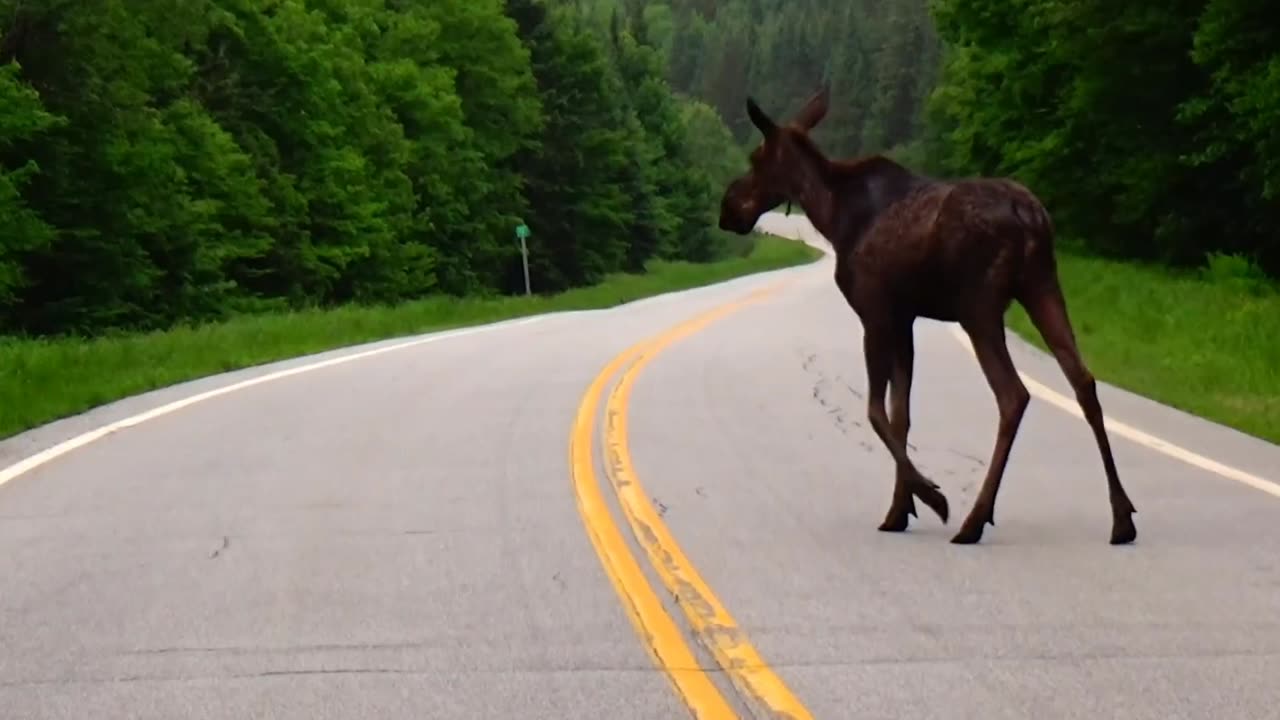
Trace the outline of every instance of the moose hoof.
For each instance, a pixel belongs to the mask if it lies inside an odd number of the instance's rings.
[[[966,522],[955,536],[951,540],[951,544],[969,545],[978,543],[982,538],[984,530],[984,523],[978,523]]]
[[[945,496],[936,489],[922,498],[926,505],[935,512],[943,524],[947,523],[949,519],[949,503]]]
[[[891,508],[884,521],[879,525],[878,530],[882,532],[892,532],[899,533],[907,530],[909,523],[909,513],[906,511],[901,511]]]
[[[1113,525],[1110,542],[1111,545],[1121,545],[1133,543],[1136,539],[1137,531],[1131,516],[1126,514],[1114,520]]]
[[[926,481],[913,489],[913,494],[935,513],[944,525],[949,521],[949,503],[936,484]]]

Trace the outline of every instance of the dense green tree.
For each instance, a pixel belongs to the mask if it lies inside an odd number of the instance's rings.
[[[457,89],[467,126],[473,130],[479,165],[467,171],[477,184],[468,193],[472,203],[474,224],[449,228],[450,244],[440,252],[447,263],[466,257],[470,264],[459,279],[448,282],[451,292],[475,292],[500,286],[509,263],[519,255],[510,240],[514,226],[526,207],[521,195],[520,171],[516,164],[516,153],[533,146],[542,122],[527,48],[520,42],[515,22],[504,14],[503,0],[435,0],[424,3],[406,3],[422,7],[438,22],[442,32],[434,46],[439,49],[439,63],[454,69]]]
[[[607,273],[623,269],[633,217],[623,183],[632,171],[628,137],[624,129],[619,85],[611,73],[602,43],[571,18],[553,15],[543,0],[507,0],[507,12],[518,21],[520,35],[530,50],[534,75],[543,92],[541,98],[546,120],[541,143],[520,153],[517,162],[526,175],[526,194],[530,207],[528,221],[536,233],[530,249],[530,279],[539,291],[553,291],[600,280]],[[514,266],[509,270],[510,282],[524,281]]]
[[[930,107],[931,145],[941,167],[949,171],[1012,174],[1033,187],[1048,202],[1064,235],[1091,249],[1113,255],[1188,264],[1201,262],[1208,252],[1235,252],[1251,256],[1275,273],[1280,270],[1280,246],[1275,239],[1277,160],[1276,121],[1280,107],[1280,34],[1264,20],[1264,3],[1244,0],[1140,0],[1119,5],[1098,0],[1024,0],[1013,4],[984,0],[937,0],[934,10],[948,59]]]
[[[619,6],[627,39],[615,47],[563,2],[550,14],[542,4],[481,0],[108,0],[94,3],[0,1],[0,210],[7,222],[0,240],[0,332],[94,332],[114,328],[146,329],[264,309],[347,302],[392,302],[433,292],[468,294],[518,291],[519,257],[511,232],[521,218],[533,224],[540,289],[570,288],[622,269],[641,270],[651,257],[711,258],[712,190],[688,145],[662,54],[646,40],[651,20],[669,37],[675,25],[642,1]]]
[[[740,145],[755,143],[754,131],[744,111],[744,99],[748,94],[780,114],[795,109],[824,81],[831,83],[834,102],[831,114],[814,135],[829,151],[839,155],[895,150],[914,141],[920,132],[923,105],[937,72],[939,45],[925,0],[892,0],[888,2],[812,0],[728,0],[722,3],[699,0],[656,0],[648,3],[643,15],[655,44],[668,59],[668,77],[676,91],[702,99],[716,109]],[[618,0],[594,0],[601,7],[613,7]]]
[[[0,67],[0,218],[4,218],[5,227],[0,236],[0,318],[7,318],[13,307],[16,293],[27,285],[27,274],[21,262],[23,255],[45,247],[53,237],[53,229],[28,206],[21,193],[25,185],[39,169],[37,162],[31,157],[33,146],[45,131],[55,127],[61,119],[45,111],[37,93],[20,79],[17,64]]]
[[[1280,36],[1264,0],[1142,0],[1118,5],[1100,0],[235,0],[101,0],[94,2],[0,0],[0,332],[51,333],[155,328],[247,311],[346,302],[393,302],[429,293],[482,294],[523,290],[514,225],[523,219],[533,228],[532,273],[537,290],[565,289],[662,258],[708,260],[743,246],[714,228],[719,195],[758,138],[743,109],[748,94],[776,114],[792,112],[822,81],[832,84],[833,109],[814,137],[833,155],[889,152],[930,173],[1012,175],[1029,185],[1049,203],[1064,240],[1113,255],[1191,264],[1213,253],[1237,253],[1280,275]]]
[[[1192,58],[1208,75],[1209,89],[1184,103],[1180,119],[1197,130],[1196,146],[1188,161],[1196,169],[1200,188],[1211,183],[1221,196],[1236,202],[1207,201],[1201,209],[1211,220],[1202,224],[1215,236],[1213,249],[1252,256],[1273,273],[1280,276],[1280,235],[1274,230],[1280,223],[1280,106],[1280,28],[1272,19],[1275,9],[1262,0],[1209,0],[1200,15],[1192,43]]]
[[[223,268],[232,261],[263,250],[262,210],[248,158],[184,91],[195,69],[182,48],[209,30],[208,17],[197,4],[108,0],[96,4],[64,3],[20,4],[4,15],[16,18],[5,37],[6,60],[16,60],[24,80],[38,92],[46,109],[67,121],[24,149],[40,172],[29,180],[24,191],[25,203],[55,230],[49,242],[23,255],[27,283],[12,314],[17,326],[43,331],[59,329],[86,330],[102,324],[161,324],[184,317],[204,317],[215,313],[231,288]],[[223,221],[235,226],[224,233]]]

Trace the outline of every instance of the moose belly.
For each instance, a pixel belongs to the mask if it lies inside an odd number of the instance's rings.
[[[924,291],[910,301],[910,306],[916,316],[934,320],[951,322],[958,321],[960,316],[958,311],[957,304],[941,294],[936,292]]]
[[[959,319],[962,307],[969,305],[967,298],[972,295],[974,289],[953,274],[948,274],[934,264],[923,263],[906,272],[894,273],[895,277],[891,284],[895,303],[901,311],[907,311],[916,316],[941,321],[955,321]]]

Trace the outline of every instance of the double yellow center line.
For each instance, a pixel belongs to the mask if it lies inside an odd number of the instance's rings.
[[[590,539],[635,628],[654,661],[696,718],[730,719],[739,717],[706,670],[701,666],[675,619],[668,613],[626,543],[605,502],[593,457],[593,432],[600,400],[611,378],[623,367],[627,368],[605,401],[603,442],[606,457],[605,472],[631,529],[669,593],[674,595],[696,638],[706,647],[746,701],[773,718],[809,718],[813,717],[767,664],[682,551],[648,498],[632,465],[627,438],[627,410],[632,388],[640,371],[665,348],[733,312],[776,292],[775,285],[691,319],[620,353],[594,378],[579,407],[570,443],[570,463],[579,509]]]

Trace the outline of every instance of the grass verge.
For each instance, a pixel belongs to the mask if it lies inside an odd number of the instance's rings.
[[[1176,273],[1166,269],[1060,253],[1059,265],[1068,307],[1084,358],[1098,379],[1275,443],[1280,443],[1280,289],[1255,277],[1240,275],[1209,274]],[[1012,306],[1005,323],[1020,336],[1045,350],[1044,343],[1020,306]]]
[[[748,254],[708,264],[654,262],[643,275],[612,275],[600,284],[547,297],[483,299],[430,298],[387,307],[356,307],[248,316],[223,322],[153,333],[83,340],[71,339],[33,340],[0,337],[0,438],[125,397],[199,377],[360,343],[556,311],[606,308],[650,296],[711,284],[741,276],[815,261],[822,252],[801,243],[760,234]]]

